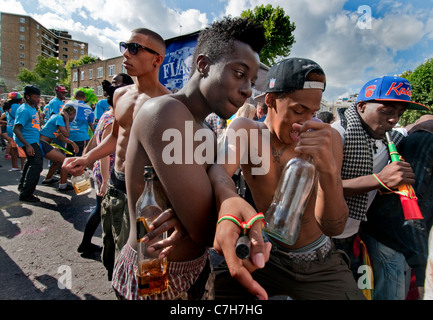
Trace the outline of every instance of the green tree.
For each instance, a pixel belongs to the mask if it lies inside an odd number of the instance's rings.
[[[411,95],[412,100],[419,103],[426,105],[432,109],[433,105],[433,58],[428,60],[427,60],[422,64],[417,67],[414,71],[406,71],[400,76],[407,79],[410,81],[412,90]],[[433,114],[433,110],[427,111],[407,110],[403,115],[400,120],[400,124],[403,126],[413,123],[421,116],[425,114]]]
[[[66,71],[66,77],[62,83],[69,89],[70,88],[71,76],[71,69],[79,66],[96,62],[97,58],[95,56],[89,55],[85,55],[76,60],[70,60],[66,63],[65,67]]]
[[[295,29],[295,24],[290,21],[290,17],[286,15],[283,9],[278,6],[274,9],[271,4],[265,5],[257,6],[252,10],[249,9],[241,13],[241,17],[250,17],[264,26],[265,30],[265,34],[267,42],[260,54],[260,58],[261,62],[270,66],[276,63],[280,58],[289,56],[291,48],[295,41],[293,33]]]
[[[55,85],[62,82],[66,75],[65,70],[63,66],[63,62],[53,57],[45,58],[42,56],[37,56],[37,62],[32,71],[26,68],[21,68],[19,73],[17,77],[20,82],[22,87],[28,84],[31,84],[36,86],[40,89],[42,94],[52,95]]]

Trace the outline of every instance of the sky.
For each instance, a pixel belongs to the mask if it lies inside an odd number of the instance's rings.
[[[312,59],[322,66],[327,76],[327,86],[323,96],[326,100],[331,101],[357,93],[365,82],[384,75],[398,75],[407,70],[413,70],[427,60],[433,57],[433,0],[276,0],[272,1],[254,0],[160,0],[156,1],[142,0],[0,0],[0,11],[12,13],[29,15],[45,27],[68,31],[74,39],[89,43],[89,54],[105,59],[120,56],[118,43],[129,38],[131,30],[140,27],[144,27],[154,30],[166,39],[197,31],[226,16],[239,16],[242,11],[263,4],[270,4],[275,8],[279,5],[295,24],[295,41],[290,53],[290,57],[302,57]]]

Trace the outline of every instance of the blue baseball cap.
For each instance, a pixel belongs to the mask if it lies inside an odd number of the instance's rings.
[[[358,95],[357,102],[364,101],[389,101],[404,102],[408,103],[407,109],[429,111],[430,108],[419,103],[411,101],[411,87],[410,83],[407,79],[395,76],[383,76],[383,77],[374,79],[367,82],[362,88]]]

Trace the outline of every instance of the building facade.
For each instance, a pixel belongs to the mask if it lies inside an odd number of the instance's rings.
[[[71,68],[71,95],[72,97],[76,89],[81,87],[88,88],[92,88],[94,92],[98,97],[98,99],[103,99],[102,81],[105,80],[112,82],[114,76],[119,73],[126,73],[126,70],[123,65],[123,56],[116,57],[104,60],[97,60],[96,62]]]
[[[44,57],[54,57],[66,62],[72,59],[78,59],[82,56],[88,54],[88,43],[72,39],[68,32],[45,28],[43,25],[29,16],[12,14],[0,12],[0,78],[3,79],[8,91],[13,91],[18,84],[17,76],[21,68],[33,69],[37,62],[37,58],[40,54]]]

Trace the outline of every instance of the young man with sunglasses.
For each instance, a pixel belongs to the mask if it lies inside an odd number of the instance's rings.
[[[204,144],[212,150],[215,148],[215,135],[204,123],[206,116],[213,112],[225,119],[233,115],[252,94],[252,86],[257,77],[259,69],[259,59],[258,54],[265,42],[263,27],[248,19],[234,18],[228,18],[216,22],[200,33],[193,58],[192,74],[187,84],[177,93],[150,100],[144,104],[138,113],[132,126],[126,158],[126,180],[130,218],[135,220],[135,204],[144,189],[143,171],[145,165],[153,167],[169,201],[171,209],[164,212],[158,219],[168,224],[178,222],[182,231],[177,233],[178,238],[171,247],[160,253],[167,256],[167,271],[170,285],[165,293],[143,297],[138,296],[136,273],[137,265],[137,233],[135,224],[131,223],[128,243],[124,246],[116,261],[112,285],[118,297],[122,299],[149,299],[162,300],[211,298],[211,290],[206,285],[212,284],[208,250],[212,245],[217,217],[211,184],[207,172],[215,159],[206,159],[200,147]],[[172,162],[166,151],[173,146],[184,155],[181,161]],[[155,233],[168,227],[155,222],[150,227]],[[203,134],[201,143],[196,141],[195,134]],[[167,241],[171,241],[177,232],[173,232]],[[172,133],[179,138],[174,140],[169,137]],[[173,215],[178,219],[165,219]],[[160,250],[151,242],[152,246],[155,250]]]
[[[120,50],[123,55],[123,65],[131,77],[136,77],[136,83],[116,90],[113,101],[114,119],[110,135],[100,144],[84,156],[76,158],[68,158],[64,163],[64,167],[73,175],[80,175],[90,163],[115,153],[115,165],[111,174],[109,186],[102,202],[101,216],[103,231],[103,248],[102,257],[103,263],[108,271],[108,279],[111,280],[115,258],[127,240],[129,233],[129,219],[125,180],[125,168],[126,150],[134,117],[145,101],[149,99],[170,93],[158,80],[159,69],[163,62],[166,49],[164,40],[160,35],[148,29],[141,28],[133,30],[130,39],[126,42],[120,42]]]

